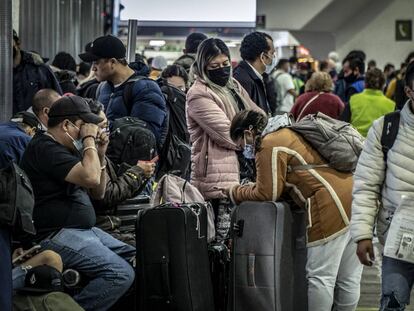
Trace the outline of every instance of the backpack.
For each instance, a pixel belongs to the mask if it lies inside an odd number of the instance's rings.
[[[46,294],[40,295],[26,295],[18,294],[13,297],[13,310],[16,311],[84,311],[84,309],[77,304],[68,294],[61,292],[51,292]]]
[[[178,176],[170,174],[166,174],[160,179],[151,199],[151,205],[154,207],[166,203],[178,204],[197,203],[205,205],[207,212],[207,240],[208,242],[212,241],[215,237],[214,212],[210,204],[205,202],[204,198],[197,188],[182,178]]]
[[[339,171],[346,172],[353,172],[357,166],[358,159],[363,147],[364,137],[348,123],[334,119],[320,112],[316,114],[308,115],[301,120],[291,125],[289,128],[298,133],[319,152],[321,156],[327,160],[329,166]]]
[[[162,149],[160,153],[160,161],[157,173],[157,178],[159,178],[166,173],[174,173],[185,179],[189,179],[190,175],[191,159],[191,148],[189,140],[189,134],[187,128],[185,106],[186,100],[185,93],[178,89],[165,83],[160,79],[158,83],[166,99],[168,114],[168,133]]]
[[[145,122],[137,118],[131,117],[124,117],[115,120],[112,125],[112,130],[110,134],[110,140],[107,151],[107,155],[110,160],[118,166],[126,162],[129,165],[136,165],[138,160],[149,161],[155,157],[157,148],[156,138]]]
[[[0,170],[0,225],[12,227],[16,233],[37,234],[33,223],[34,193],[31,183],[25,172],[15,163],[11,162],[9,166]]]
[[[384,118],[383,128],[381,138],[381,143],[383,155],[384,162],[387,163],[387,158],[388,152],[392,147],[395,141],[398,134],[400,121],[400,110],[399,112],[398,110],[391,113],[385,115]]]

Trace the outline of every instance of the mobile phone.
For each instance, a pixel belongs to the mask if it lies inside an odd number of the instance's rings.
[[[22,261],[23,261],[23,257],[24,258],[28,255],[34,255],[40,250],[41,246],[40,245],[36,245],[34,246],[28,250],[23,252],[23,253],[14,259],[13,258],[12,265],[17,264]]]

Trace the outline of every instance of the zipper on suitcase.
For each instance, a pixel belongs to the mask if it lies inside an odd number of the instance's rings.
[[[198,239],[204,238],[204,236],[201,236],[201,231],[200,218],[201,210],[200,206],[196,204],[192,204],[189,208],[193,213],[196,217],[196,228],[198,235]],[[196,207],[198,208],[195,208]]]

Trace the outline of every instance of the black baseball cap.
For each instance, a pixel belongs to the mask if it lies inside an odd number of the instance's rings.
[[[25,287],[18,289],[19,292],[28,293],[35,293],[42,294],[40,293],[59,292],[64,292],[64,283],[62,275],[58,270],[53,267],[46,265],[41,265],[29,269],[25,277]]]
[[[62,117],[77,116],[85,122],[88,123],[98,124],[104,120],[95,114],[91,112],[90,108],[87,102],[84,98],[75,95],[73,96],[66,96],[62,97],[55,102],[50,109],[48,115],[50,119],[58,117]]]
[[[13,122],[23,123],[31,127],[34,127],[38,129],[41,129],[41,126],[39,121],[35,115],[34,114],[27,111],[23,111],[15,114],[11,119],[12,123]]]
[[[114,36],[109,35],[99,37],[92,42],[89,48],[85,48],[85,53],[79,54],[79,57],[85,62],[92,62],[102,58],[111,58],[122,59],[126,57],[126,49],[124,45],[121,40]]]

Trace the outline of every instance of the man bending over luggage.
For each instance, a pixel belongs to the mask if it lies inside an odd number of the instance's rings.
[[[228,190],[232,201],[237,204],[243,201],[277,201],[284,195],[290,196],[297,205],[307,209],[308,213],[307,242],[308,252],[306,270],[308,282],[308,305],[310,311],[330,311],[334,305],[334,310],[355,310],[359,299],[362,268],[355,253],[356,249],[356,244],[352,242],[349,232],[349,220],[351,213],[352,174],[339,172],[332,168],[328,167],[309,169],[295,169],[295,167],[306,165],[323,165],[327,162],[299,134],[288,128],[284,128],[283,120],[287,120],[285,115],[275,117],[270,119],[268,124],[266,116],[251,110],[241,112],[235,116],[232,122],[230,133],[233,140],[245,150],[244,154],[249,153],[256,154],[257,183],[243,186],[237,185]],[[262,136],[263,131],[267,134]]]
[[[105,154],[108,142],[107,133],[98,131],[98,124],[103,120],[92,113],[85,100],[77,95],[58,99],[49,111],[48,131],[36,135],[29,144],[23,156],[21,165],[31,180],[35,194],[34,221],[38,233],[33,241],[39,242],[43,249],[53,250],[61,256],[65,268],[73,268],[91,280],[86,287],[73,298],[86,310],[106,310],[118,300],[132,285],[134,278],[134,271],[125,259],[131,259],[135,254],[135,248],[119,241],[95,227],[95,213],[88,194],[94,198],[103,198],[106,184],[105,163]]]

